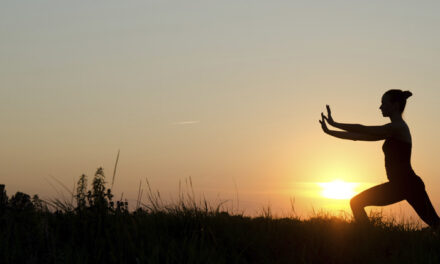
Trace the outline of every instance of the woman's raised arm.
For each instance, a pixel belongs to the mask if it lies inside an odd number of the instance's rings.
[[[328,114],[326,117],[322,112],[321,114],[324,119],[332,126],[346,131],[356,133],[368,135],[375,136],[383,138],[391,137],[396,132],[396,128],[394,124],[390,123],[384,125],[378,126],[368,126],[357,124],[348,124],[335,122],[332,117],[331,112],[329,105],[326,105]]]
[[[323,131],[327,134],[338,138],[357,141],[357,140],[364,141],[375,141],[384,140],[386,137],[376,135],[372,135],[359,133],[344,131],[336,131],[328,129],[324,117],[323,113],[322,115],[322,119],[320,120],[319,121],[322,127]]]

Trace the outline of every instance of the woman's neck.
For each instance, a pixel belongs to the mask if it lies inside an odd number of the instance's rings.
[[[402,114],[398,113],[395,113],[390,116],[389,117],[391,120],[391,122],[398,122],[403,121]]]

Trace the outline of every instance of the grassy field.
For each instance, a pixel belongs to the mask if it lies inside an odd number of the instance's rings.
[[[173,205],[163,205],[159,195],[147,190],[147,204],[138,203],[136,211],[129,211],[127,202],[114,200],[110,189],[105,189],[103,171],[99,168],[88,191],[86,175],[80,178],[74,196],[74,203],[59,200],[43,201],[36,196],[32,197],[22,193],[17,193],[9,198],[4,190],[0,190],[0,263],[219,263],[440,263],[440,238],[428,230],[418,230],[414,226],[384,221],[380,216],[372,216],[372,224],[368,226],[359,226],[347,219],[329,216],[324,214],[305,219],[291,218],[272,218],[268,210],[260,217],[248,217],[223,211],[221,206],[212,207],[207,203],[197,203],[189,196],[181,195],[180,201]]]

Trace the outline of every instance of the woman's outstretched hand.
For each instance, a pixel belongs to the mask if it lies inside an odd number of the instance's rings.
[[[322,112],[321,114],[323,119],[325,119],[329,124],[333,126],[335,123],[335,122],[332,117],[330,107],[329,105],[326,105],[327,113],[327,118]]]
[[[323,131],[326,133],[330,132],[329,131],[328,127],[327,126],[325,121],[325,117],[323,113],[321,113],[321,120],[319,120],[320,123]]]
[[[328,124],[333,126],[335,123],[335,122],[332,117],[331,112],[330,106],[328,105],[326,105],[327,112],[327,116],[325,116],[322,112],[321,115],[321,120],[319,120],[320,123],[324,132],[327,133],[330,131],[327,126],[327,123],[325,122],[328,122]]]

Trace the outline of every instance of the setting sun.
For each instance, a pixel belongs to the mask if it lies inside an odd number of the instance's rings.
[[[318,184],[322,189],[321,195],[326,198],[335,199],[349,199],[352,197],[356,194],[355,189],[355,187],[359,184],[357,183],[351,183],[340,180],[335,180],[331,182],[319,183]]]

